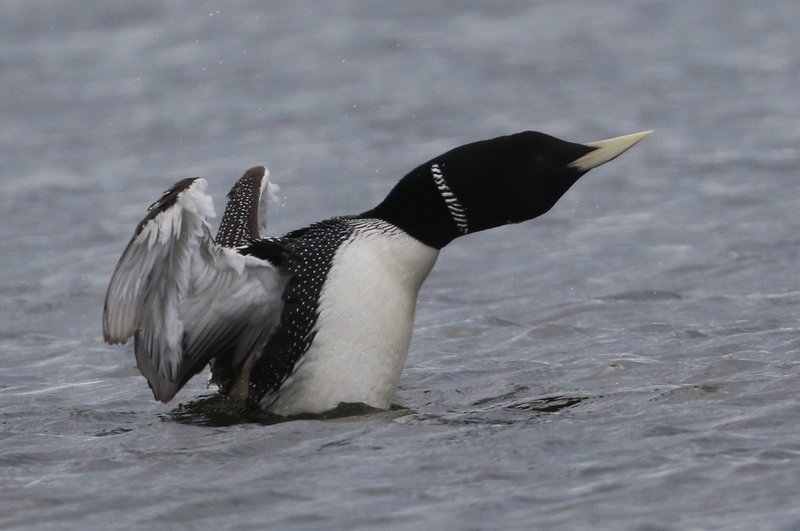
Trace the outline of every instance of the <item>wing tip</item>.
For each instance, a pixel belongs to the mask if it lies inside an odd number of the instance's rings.
[[[157,401],[163,404],[166,404],[170,402],[178,392],[178,389],[170,389],[165,392],[157,392],[151,383],[150,387],[154,397]]]
[[[107,344],[113,345],[122,344],[126,344],[129,338],[127,337],[117,336],[104,333],[104,339]]]
[[[126,334],[111,323],[108,313],[108,309],[105,310],[103,318],[103,326],[102,328],[104,341],[108,344],[114,345],[115,344],[125,344],[132,334]]]
[[[168,403],[178,392],[182,386],[172,379],[163,374],[157,370],[153,371],[154,367],[147,366],[143,366],[138,355],[137,357],[137,364],[141,374],[144,376],[153,395],[154,399],[162,403]]]

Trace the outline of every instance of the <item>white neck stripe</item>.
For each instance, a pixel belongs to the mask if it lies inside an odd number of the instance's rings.
[[[450,189],[445,181],[438,163],[431,166],[431,172],[434,183],[439,191],[456,226],[461,234],[467,234],[468,230],[468,226],[466,210],[455,195]]]

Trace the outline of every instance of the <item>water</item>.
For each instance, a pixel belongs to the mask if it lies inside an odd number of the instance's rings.
[[[468,2],[270,2],[8,2],[0,19],[0,161],[3,257],[0,275],[0,528],[409,528],[790,529],[800,528],[800,407],[797,400],[799,338],[800,169],[800,12],[793,1]],[[615,162],[590,173],[540,220],[463,238],[446,248],[420,296],[414,340],[393,410],[272,424],[268,419],[238,417],[212,396],[198,377],[169,406],[153,402],[129,348],[103,345],[100,328],[102,297],[114,265],[145,207],[176,179],[196,175],[207,177],[217,202],[246,167],[268,162],[284,199],[270,217],[276,234],[331,215],[364,211],[378,202],[399,176],[423,160],[464,142],[532,128],[581,142],[647,129],[657,132]]]

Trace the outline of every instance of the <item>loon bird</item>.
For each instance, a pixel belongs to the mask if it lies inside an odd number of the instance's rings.
[[[260,235],[266,207],[258,207],[270,193],[269,172],[264,166],[249,169],[233,188],[215,239],[205,219],[215,215],[204,178],[179,180],[154,203],[136,229],[113,272],[104,305],[103,330],[107,343],[124,343],[133,335],[136,360],[156,399],[169,402],[188,380],[211,364],[211,379],[225,395],[278,415],[326,412],[343,403],[361,403],[380,409],[389,408],[408,352],[418,292],[443,247],[457,237],[506,224],[526,221],[547,212],[584,173],[619,156],[651,132],[642,132],[584,144],[567,142],[539,132],[528,131],[459,146],[421,165],[403,177],[379,205],[359,215],[335,217],[272,239]]]

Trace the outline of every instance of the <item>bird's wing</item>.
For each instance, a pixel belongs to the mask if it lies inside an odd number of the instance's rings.
[[[260,238],[262,232],[266,232],[266,219],[268,203],[277,201],[276,193],[279,188],[269,180],[269,170],[264,166],[257,166],[247,170],[241,178],[236,182],[227,195],[228,200],[215,240],[219,245],[227,247],[235,247],[248,244]]]
[[[282,306],[281,296],[287,277],[270,261],[240,254],[234,249],[220,246],[214,242],[205,219],[213,215],[212,199],[205,192],[207,181],[198,178],[179,181],[151,206],[122,255],[112,276],[104,307],[104,338],[110,343],[123,343],[134,335],[137,365],[148,381],[156,398],[165,402],[171,399],[185,383],[219,353],[246,350],[265,342],[277,324]]]

